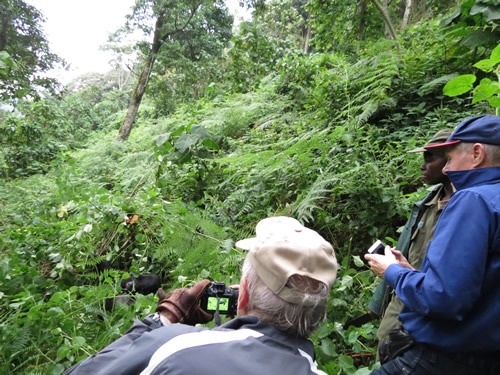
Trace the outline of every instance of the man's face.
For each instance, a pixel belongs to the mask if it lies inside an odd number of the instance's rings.
[[[460,148],[461,147],[454,146],[449,148],[446,152],[447,162],[443,169],[443,173],[447,173],[449,171],[460,171],[472,169],[471,160],[469,152]]]
[[[424,161],[420,167],[423,177],[424,182],[430,185],[433,185],[446,182],[449,179],[443,173],[443,169],[447,161],[446,157],[438,156],[426,150],[423,155]]]

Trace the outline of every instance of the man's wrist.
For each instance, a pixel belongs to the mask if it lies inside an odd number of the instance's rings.
[[[160,315],[165,317],[171,323],[183,323],[184,319],[184,315],[182,311],[173,301],[166,300],[158,304],[157,311]]]
[[[168,317],[161,313],[155,313],[159,315],[159,319],[163,325],[163,326],[167,326],[171,324],[172,324],[172,322]]]
[[[162,316],[158,311],[147,316],[143,319],[143,323],[147,325],[152,329],[156,329],[171,324],[170,320],[164,316]]]

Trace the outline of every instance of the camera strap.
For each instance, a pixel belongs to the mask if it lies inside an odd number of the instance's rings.
[[[221,325],[221,321],[219,311],[220,297],[218,296],[216,296],[217,300],[217,304],[216,309],[214,313],[214,322],[216,326],[220,326]]]

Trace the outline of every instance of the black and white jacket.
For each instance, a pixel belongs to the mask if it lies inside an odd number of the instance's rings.
[[[66,371],[63,375],[119,375],[157,375],[161,374],[188,375],[219,375],[232,374],[245,375],[318,374],[327,375],[316,367],[314,360],[314,348],[310,341],[291,336],[251,316],[234,319],[219,327],[210,329],[179,324],[172,324],[165,326],[157,319],[151,317],[135,322],[125,335],[105,348],[100,352],[82,361]]]

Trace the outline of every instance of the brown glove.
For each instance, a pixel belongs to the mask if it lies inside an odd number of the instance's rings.
[[[182,323],[190,325],[194,325],[198,323],[207,323],[213,319],[213,315],[202,310],[199,305],[199,301],[200,299],[211,282],[210,280],[205,279],[193,285],[191,288],[183,288],[177,289],[167,294],[160,288],[157,293],[159,297],[158,307],[157,307],[156,311],[167,317],[171,323]]]

